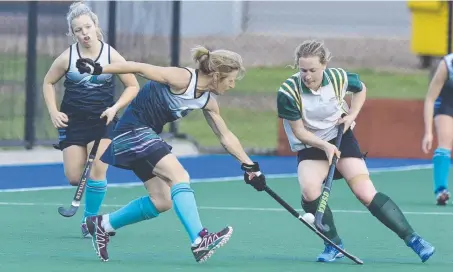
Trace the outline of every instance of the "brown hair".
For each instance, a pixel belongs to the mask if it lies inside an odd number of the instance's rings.
[[[205,74],[208,75],[215,72],[219,72],[221,78],[226,77],[229,72],[235,71],[239,71],[238,76],[239,79],[245,75],[245,69],[243,65],[242,58],[240,55],[234,52],[226,50],[217,50],[211,51],[206,48],[202,46],[197,46],[191,50],[193,59],[198,65],[198,69]]]
[[[327,49],[322,41],[312,40],[307,40],[302,43],[296,47],[295,53],[295,59],[294,68],[298,67],[298,63],[300,58],[303,57],[305,58],[310,57],[319,57],[320,63],[325,65],[328,61],[329,62],[332,57],[332,56],[329,50]]]

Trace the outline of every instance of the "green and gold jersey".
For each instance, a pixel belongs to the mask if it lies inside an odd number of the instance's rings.
[[[316,92],[311,90],[301,81],[299,72],[288,78],[279,88],[277,98],[277,104],[278,116],[283,119],[284,128],[290,144],[291,150],[295,152],[310,146],[304,144],[294,136],[288,121],[295,121],[301,119],[306,129],[322,139],[328,141],[336,137],[337,133],[337,124],[342,114],[348,112],[348,106],[344,99],[346,93],[354,93],[362,91],[362,84],[357,74],[347,72],[340,68],[329,68],[324,71],[322,83],[320,89]]]

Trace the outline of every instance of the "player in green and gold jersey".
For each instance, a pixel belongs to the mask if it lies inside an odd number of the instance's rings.
[[[328,173],[329,167],[335,154],[339,158],[336,168],[334,179],[344,178],[355,196],[368,208],[372,215],[405,241],[406,245],[415,251],[424,263],[434,254],[435,249],[415,232],[397,205],[385,194],[376,190],[370,178],[366,164],[358,143],[352,131],[357,117],[366,99],[366,86],[360,79],[358,74],[348,72],[340,68],[326,68],[332,55],[321,41],[305,41],[296,48],[295,55],[295,66],[300,70],[288,78],[278,90],[277,100],[278,116],[283,119],[284,126],[292,151],[297,152],[298,164],[298,176],[302,197],[302,207],[305,212],[315,214],[317,209],[322,189],[322,185]],[[323,233],[342,248],[343,244],[338,234],[334,224],[332,212],[327,205],[322,222],[329,227],[329,231]],[[326,245],[324,250],[318,257],[319,262],[329,262],[344,256],[331,245]],[[344,133],[339,151],[334,144],[339,123],[344,123]],[[353,94],[350,108],[344,99],[347,94]]]

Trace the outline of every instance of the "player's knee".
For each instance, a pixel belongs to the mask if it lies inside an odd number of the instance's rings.
[[[172,185],[183,182],[188,182],[190,181],[190,177],[188,172],[183,168],[178,168],[180,169],[176,169],[170,173],[167,174],[167,179],[170,183]]]
[[[304,175],[300,173],[299,172],[298,178],[299,184],[301,191],[302,197],[307,201],[313,201],[317,199],[321,194],[323,177],[310,175]]]
[[[160,196],[149,196],[157,211],[159,211],[159,213],[162,213],[167,211],[171,209],[173,205],[170,195],[166,196],[162,194],[158,195]]]
[[[78,179],[69,179],[68,177],[69,183],[71,186],[78,186],[80,180]]]
[[[321,184],[316,182],[300,182],[300,185],[303,199],[306,201],[310,202],[316,200],[321,194]]]
[[[95,160],[93,163],[92,168],[90,174],[90,178],[94,180],[105,180],[106,178],[106,174],[108,166],[108,165],[99,160]]]
[[[302,191],[302,196],[305,201],[310,202],[316,200],[321,194],[321,188],[306,188],[304,187]]]
[[[80,181],[81,174],[80,170],[70,169],[65,169],[65,175],[71,186],[77,186],[79,183],[79,179]]]
[[[359,201],[366,206],[369,206],[377,192],[368,174],[359,174],[347,180],[349,186]]]

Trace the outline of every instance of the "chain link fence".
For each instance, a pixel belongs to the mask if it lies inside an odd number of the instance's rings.
[[[29,145],[27,135],[35,135],[38,142],[56,137],[56,131],[51,126],[45,105],[42,100],[42,80],[53,59],[61,53],[69,43],[64,35],[67,28],[63,17],[68,8],[70,3],[54,2],[56,3],[45,2],[5,1],[0,3],[0,56],[0,121],[2,129],[0,135],[0,140],[3,146]],[[60,92],[62,88],[57,88]]]
[[[217,98],[221,107],[221,113],[229,126],[245,146],[259,152],[271,152],[277,145],[277,120],[275,98],[279,84],[295,71],[285,66],[293,64],[293,54],[295,47],[305,39],[323,39],[333,55],[331,65],[348,69],[362,68],[389,71],[402,70],[409,71],[419,69],[419,58],[410,52],[410,14],[404,2],[328,2],[238,1],[210,2],[182,1],[180,13],[180,28],[178,64],[182,66],[193,66],[189,50],[196,45],[204,45],[212,49],[224,48],[235,51],[242,55],[248,72],[245,79],[237,83],[237,87],[224,96]],[[109,1],[87,1],[99,18],[105,37],[114,37],[115,41],[109,41],[126,59],[160,65],[171,65],[174,58],[172,54],[173,1],[117,1],[114,17],[109,12]],[[24,129],[27,50],[27,2],[0,2],[0,56],[0,122],[2,129],[0,140],[23,141]],[[36,101],[34,126],[37,139],[42,142],[56,140],[56,131],[52,128],[42,97],[42,80],[51,63],[72,41],[66,36],[67,28],[65,17],[71,2],[38,2],[36,53],[36,85],[34,97]],[[178,123],[178,132],[191,136],[207,151],[220,151],[222,148],[199,112],[194,112]],[[56,90],[60,100],[63,92],[61,81]],[[117,96],[122,92],[122,84],[117,84]],[[108,35],[113,29],[115,35]]]

